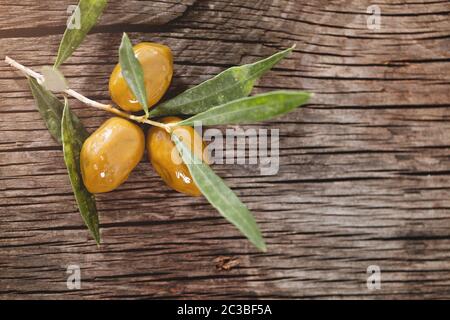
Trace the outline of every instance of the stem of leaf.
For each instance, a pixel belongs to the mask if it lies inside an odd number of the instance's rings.
[[[135,121],[139,123],[143,123],[162,128],[163,129],[170,133],[172,130],[168,125],[148,119],[146,116],[136,116],[122,111],[114,107],[110,104],[104,104],[90,99],[86,97],[72,89],[68,88],[63,91],[63,92],[72,97],[80,101],[89,106],[109,112],[121,117],[129,119]],[[7,56],[5,58],[5,62],[11,66],[21,71],[28,76],[35,78],[41,86],[44,81],[44,76],[36,72],[29,68],[22,65],[16,61]]]

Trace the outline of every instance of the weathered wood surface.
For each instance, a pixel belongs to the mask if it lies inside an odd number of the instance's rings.
[[[108,102],[107,81],[116,59],[122,31],[128,31],[134,41],[148,40],[166,43],[174,50],[176,71],[171,96],[231,66],[253,61],[296,43],[298,50],[259,83],[257,93],[276,88],[307,89],[317,94],[310,105],[276,121],[260,125],[264,128],[280,128],[281,166],[278,176],[260,176],[253,166],[215,166],[217,170],[253,210],[267,240],[270,252],[261,255],[203,199],[192,199],[168,190],[144,160],[118,191],[98,197],[104,244],[99,249],[88,236],[75,206],[61,152],[44,127],[22,75],[0,62],[0,298],[105,298],[450,298],[450,2],[437,0],[376,0],[382,11],[381,30],[369,30],[366,25],[368,0],[259,0],[248,2],[237,0],[164,0],[156,1],[111,1],[100,23],[63,69],[73,88],[93,98]],[[0,1],[0,58],[9,55],[34,69],[52,63],[67,19],[66,7],[76,1],[6,1]],[[73,107],[91,131],[109,116],[72,100]],[[66,286],[66,265],[81,264],[82,290],[69,291]],[[382,271],[382,290],[369,291],[366,286],[366,267],[379,264]],[[217,268],[221,255],[236,258],[239,264],[226,271]]]

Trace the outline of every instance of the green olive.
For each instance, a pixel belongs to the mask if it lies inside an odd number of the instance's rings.
[[[91,193],[104,193],[114,190],[127,180],[128,176],[141,160],[144,152],[145,142],[145,137],[140,127],[123,118],[115,117],[108,120],[99,128],[84,142],[80,155],[80,163],[82,176],[84,184]]]
[[[144,42],[133,47],[136,56],[142,67],[144,75],[144,80],[147,96],[148,107],[154,106],[163,96],[167,90],[172,79],[173,71],[173,59],[171,50],[166,46],[160,44]],[[112,100],[125,111],[136,112],[143,109],[142,105],[137,101],[134,95],[130,90],[121,72],[121,67],[118,63],[110,76],[109,85],[109,89]]]
[[[194,181],[185,163],[183,163],[174,143],[172,142],[171,137],[165,130],[157,127],[153,127],[148,131],[146,143],[149,159],[154,169],[161,177],[168,186],[177,191],[192,196],[200,196],[201,193]],[[186,126],[179,126],[174,129],[174,133],[181,137],[184,143],[189,146],[196,156],[208,164],[208,161],[204,154],[205,145],[200,136],[192,127]],[[182,120],[176,117],[168,117],[161,120],[164,123],[173,123]]]

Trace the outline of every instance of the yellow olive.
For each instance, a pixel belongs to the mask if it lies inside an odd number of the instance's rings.
[[[165,130],[157,127],[153,127],[148,131],[146,143],[149,159],[154,169],[161,177],[168,186],[179,192],[194,196],[200,196],[201,193],[194,181],[187,167],[182,161],[181,157],[177,151],[175,144],[172,142],[171,137]],[[192,127],[186,126],[181,126],[174,129],[174,133],[178,135],[186,145],[190,147],[191,151],[194,150],[194,154],[208,164],[208,161],[204,154],[205,145],[200,136]],[[173,123],[182,120],[175,117],[167,117],[161,120],[164,123]]]
[[[163,96],[167,90],[172,79],[173,71],[173,58],[171,50],[166,46],[154,43],[144,42],[133,47],[135,54],[143,69],[145,86],[147,95],[147,100],[149,107],[154,106]],[[121,72],[120,64],[117,64],[110,77],[109,84],[109,89],[112,100],[124,110],[131,112],[139,111],[143,109],[141,105],[136,99],[134,95],[129,88]]]
[[[84,142],[80,155],[80,164],[83,181],[87,189],[92,193],[102,193],[114,190],[127,180],[128,176],[141,160],[144,152],[145,138],[141,128],[127,120],[117,117],[108,120],[99,128]]]

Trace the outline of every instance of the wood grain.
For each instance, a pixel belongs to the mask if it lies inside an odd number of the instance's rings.
[[[175,78],[168,98],[232,65],[254,61],[297,43],[297,51],[260,81],[255,93],[276,89],[307,89],[317,94],[311,104],[276,121],[248,127],[280,128],[280,173],[275,176],[261,176],[256,166],[214,166],[217,171],[253,210],[267,240],[269,252],[259,253],[203,199],[193,199],[170,191],[144,159],[123,186],[115,192],[98,197],[103,243],[99,249],[88,235],[76,209],[60,148],[51,138],[41,120],[22,75],[0,62],[0,299],[177,298],[450,298],[450,1],[431,0],[376,0],[382,11],[381,30],[368,30],[366,10],[372,0],[256,0],[249,3],[237,0],[164,0],[156,1],[112,1],[98,25],[84,43],[62,68],[73,88],[96,100],[108,102],[107,80],[118,58],[117,53],[122,31],[128,31],[133,41],[159,41],[172,47],[175,58]],[[35,69],[52,63],[67,19],[66,7],[74,1],[6,1],[0,1],[0,58],[8,55]],[[72,107],[91,131],[109,116],[71,100]],[[82,273],[82,289],[71,291],[66,288],[66,266],[79,263]],[[368,291],[366,284],[368,265],[379,265],[382,272],[382,290]],[[230,268],[217,267],[221,261],[238,261]]]

